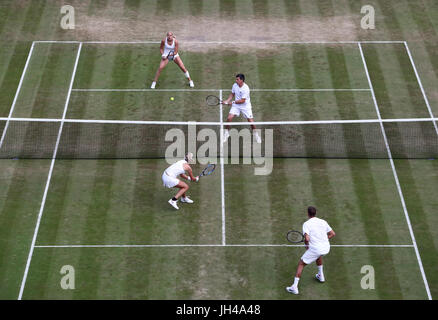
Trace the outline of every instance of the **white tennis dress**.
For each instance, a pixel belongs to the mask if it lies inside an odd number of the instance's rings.
[[[185,173],[184,166],[187,162],[186,160],[179,160],[167,168],[163,173],[162,177],[163,185],[168,188],[172,188],[176,186],[180,181],[177,177],[180,175]]]
[[[176,40],[174,38],[171,45],[168,44],[167,39],[166,37],[164,40],[164,51],[162,55],[163,58],[166,58],[168,55],[170,51],[175,50],[175,42]],[[175,58],[179,56],[178,52],[174,57]]]
[[[327,233],[331,231],[332,229],[325,220],[316,217],[312,217],[303,224],[303,234],[308,234],[310,239],[308,248],[301,258],[305,264],[309,264],[317,260],[321,256],[328,254],[330,250],[330,244]]]

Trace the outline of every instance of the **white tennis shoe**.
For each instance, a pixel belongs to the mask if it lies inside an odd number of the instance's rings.
[[[295,295],[299,294],[298,288],[293,286],[289,286],[291,287],[286,287],[286,290],[290,293],[297,294]]]
[[[323,275],[317,274],[316,273],[315,277],[318,281],[322,283],[325,282],[325,279]]]
[[[151,88],[151,89],[155,89],[156,84],[155,80],[153,83],[152,81]]]
[[[194,83],[191,79],[189,83],[189,84],[192,89],[194,87]]]
[[[174,201],[171,199],[167,202],[174,207],[174,208],[178,210],[179,208],[177,205],[177,201]]]
[[[182,197],[181,200],[181,202],[186,203],[192,203],[195,202],[188,197]]]

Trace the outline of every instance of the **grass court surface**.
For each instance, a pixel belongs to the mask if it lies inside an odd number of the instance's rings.
[[[178,213],[166,202],[174,192],[162,187],[161,174],[168,165],[164,159],[0,159],[0,299],[407,299],[430,299],[438,297],[438,247],[437,215],[438,161],[433,159],[350,159],[274,158],[272,174],[265,176],[253,175],[255,165],[225,164],[198,184],[192,183],[189,193],[195,204],[181,204]],[[370,120],[432,118],[438,114],[437,5],[432,1],[367,1],[378,10],[375,33],[360,29],[360,2],[356,1],[246,1],[75,1],[78,28],[70,32],[59,28],[61,1],[3,1],[0,5],[0,130],[5,147],[14,142],[14,118],[53,119],[52,152],[56,152],[56,137],[62,139],[61,119],[87,120],[213,122],[218,126],[228,113],[228,106],[214,108],[205,106],[206,94],[228,95],[236,73],[243,72],[250,88],[255,121]],[[325,284],[314,281],[315,265],[304,268],[298,297],[286,292],[285,287],[290,285],[304,247],[288,245],[284,236],[289,229],[303,225],[308,205],[314,205],[336,232],[330,253],[324,260]],[[171,62],[162,73],[154,91],[149,88],[159,62],[159,42],[169,27],[180,40],[180,55],[196,85],[191,90],[181,71]],[[62,290],[60,269],[66,264],[75,267],[76,290]],[[375,268],[375,290],[361,289],[361,267],[368,264]],[[242,34],[241,44],[232,37],[230,25],[239,13],[250,31]],[[308,32],[277,37],[273,20],[288,31],[316,20]],[[425,123],[426,133],[438,136],[434,122]],[[222,36],[200,27],[224,27]],[[33,131],[23,131],[29,142]],[[115,16],[121,19],[114,26],[110,23]],[[204,166],[194,165],[196,174]],[[264,27],[263,32],[256,33],[257,27]],[[165,23],[158,24],[157,14]],[[323,31],[333,25],[333,32]]]

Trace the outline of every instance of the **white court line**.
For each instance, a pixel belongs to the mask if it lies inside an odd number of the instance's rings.
[[[303,247],[306,245],[278,244],[214,244],[172,244],[164,245],[166,244],[146,245],[131,245],[114,244],[110,245],[38,245],[34,248],[156,248],[154,247],[161,248],[184,247]],[[411,248],[415,246],[411,245],[378,245],[351,244],[347,245],[330,245],[330,247],[358,248]]]
[[[32,122],[53,122],[76,123],[116,124],[137,124],[160,125],[210,125],[221,126],[221,121],[217,122],[211,121],[212,122],[180,121],[160,121],[138,120],[111,120],[89,119],[69,119],[47,118],[16,118],[0,117],[0,121]],[[360,119],[338,120],[308,120],[286,121],[262,121],[254,122],[254,125],[294,125],[317,124],[348,124],[383,123],[398,123],[421,122],[427,122],[438,121],[438,118],[401,118],[399,119]],[[232,122],[226,125],[235,126],[245,126],[249,124],[246,122]]]
[[[385,40],[381,41],[378,40],[374,41],[360,41],[356,40],[346,41],[237,41],[239,42],[233,41],[185,41],[184,39],[180,39],[180,42],[186,44],[232,44],[236,45],[247,44],[353,44],[366,43],[387,44],[404,43],[404,40],[396,41],[389,41]],[[95,44],[160,44],[162,41],[80,41],[47,40],[39,40],[35,43],[72,43]]]
[[[412,56],[408,46],[407,42],[404,42],[405,47],[406,49],[416,76],[418,83],[421,89],[421,91],[431,118],[434,118],[429,102],[424,89],[421,81],[416,67]],[[434,127],[437,134],[438,136],[438,127],[436,123],[437,122],[433,122]]]
[[[380,112],[369,73],[365,58],[363,52],[360,42],[358,45],[366,74],[371,91],[374,103],[378,117],[381,122],[380,122],[382,133],[385,143],[394,177],[398,191],[409,230],[410,234],[413,244],[420,270],[429,300],[432,300],[432,298],[426,275],[424,271],[422,262],[417,245],[415,237],[405,202],[394,163],[383,124],[383,120],[382,122]]]
[[[110,88],[92,88],[84,89],[78,88],[71,91],[78,92],[203,92],[226,91],[230,91],[230,89],[185,89],[181,88],[173,89],[161,89],[139,88],[112,89]],[[372,91],[368,88],[338,88],[340,89],[332,88],[295,88],[273,89],[259,89],[255,88],[250,90],[253,92],[338,92],[338,91],[342,92],[359,91],[363,91],[367,92]]]
[[[57,153],[62,131],[63,126],[64,122],[62,120],[59,130],[55,147],[54,151],[44,192],[39,213],[37,221],[35,228],[30,250],[28,256],[24,274],[22,281],[18,298],[18,300],[21,300],[26,282],[28,273],[34,250],[38,232],[47,196],[54,167],[56,155]],[[73,71],[70,83],[69,89],[64,108],[63,117],[62,119],[65,119],[70,98],[71,94],[71,91],[75,77],[76,72],[81,50],[82,46],[80,42],[79,46]]]
[[[226,245],[226,231],[225,210],[225,203],[224,170],[224,158],[223,156],[224,150],[222,141],[224,133],[223,118],[223,107],[222,103],[223,93],[221,89],[219,92],[220,106],[219,110],[220,114],[220,142],[219,140],[220,146],[220,156],[221,178],[221,200],[222,222],[222,245]]]
[[[19,93],[21,89],[22,85],[32,54],[34,47],[35,42],[32,42],[32,44],[25,64],[16,92],[14,99],[12,103],[7,121],[3,130],[3,132],[0,141],[0,150],[2,146],[6,135],[6,134],[9,124],[9,120],[12,116]]]

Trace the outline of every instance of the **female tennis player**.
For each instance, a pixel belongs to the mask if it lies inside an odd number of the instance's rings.
[[[188,70],[185,67],[178,53],[178,42],[175,37],[173,33],[169,31],[167,34],[166,39],[162,39],[160,47],[161,59],[159,67],[157,71],[154,79],[151,86],[151,89],[155,89],[156,83],[157,82],[161,72],[168,63],[169,61],[173,60],[180,68],[184,73],[185,77],[188,79],[190,87],[194,88],[194,84],[190,77]]]
[[[226,121],[230,123],[235,116],[239,116],[241,112],[248,122],[254,122],[252,111],[252,106],[250,100],[250,90],[248,86],[245,82],[245,76],[242,74],[236,74],[236,82],[233,84],[231,92],[227,100],[223,101],[223,105],[224,104],[233,106],[231,107]],[[224,131],[223,143],[225,143],[230,136],[229,131],[230,127],[231,126],[227,125]],[[254,133],[257,143],[262,143],[261,138],[256,131],[255,125],[250,125]],[[230,101],[233,99],[234,97],[234,101]]]
[[[191,168],[189,164],[193,159],[193,154],[189,152],[185,156],[184,160],[180,160],[168,167],[164,172],[162,176],[163,185],[168,188],[171,188],[175,187],[180,189],[174,197],[167,202],[171,205],[176,209],[180,208],[177,206],[178,198],[182,196],[181,202],[186,203],[193,203],[193,200],[187,197],[186,193],[189,187],[185,182],[181,181],[177,178],[179,176],[185,179],[198,182],[199,180],[199,176],[194,177]],[[188,175],[184,174],[188,171]]]

